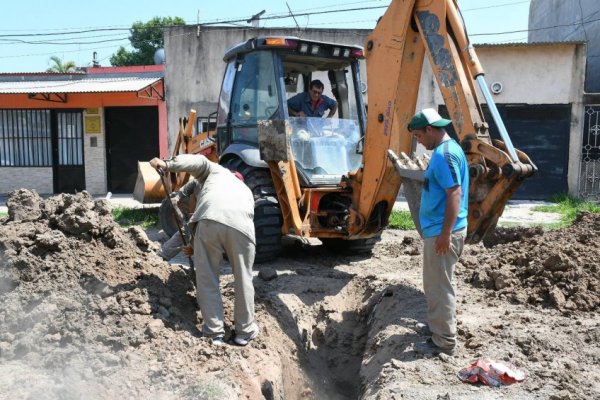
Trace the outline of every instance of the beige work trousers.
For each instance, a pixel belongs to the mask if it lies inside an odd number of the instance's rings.
[[[423,283],[424,291],[427,301],[427,320],[434,344],[441,348],[450,349],[456,347],[456,287],[454,279],[455,265],[463,250],[466,233],[466,229],[452,233],[449,252],[441,256],[436,255],[435,246],[436,237],[424,238],[423,269]]]
[[[223,257],[223,253],[226,253],[233,270],[234,278],[234,316],[236,335],[249,336],[258,329],[254,321],[254,289],[252,279],[252,271],[255,254],[255,244],[245,235],[239,231],[226,225],[210,220],[201,220],[196,223],[194,239],[194,261],[196,276],[197,299],[203,318],[203,335],[213,337],[224,334],[224,312],[219,283],[220,273],[220,267]]]

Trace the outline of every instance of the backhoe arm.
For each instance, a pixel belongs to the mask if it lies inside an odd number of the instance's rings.
[[[415,112],[423,61],[426,53],[451,118],[460,143],[465,151],[470,167],[469,214],[468,241],[473,242],[481,240],[486,233],[494,227],[508,200],[524,179],[536,171],[536,167],[524,153],[514,149],[485,84],[482,68],[466,34],[455,0],[418,0],[408,1],[394,0],[366,42],[367,72],[369,87],[368,123],[364,149],[364,168],[356,200],[358,204],[358,214],[365,220],[364,231],[377,230],[382,219],[380,213],[385,212],[385,219],[389,216],[401,183],[401,178],[387,158],[388,148],[397,154],[404,152],[410,154],[413,143],[407,124]],[[501,133],[504,141],[492,141],[477,98],[475,82],[479,84]]]

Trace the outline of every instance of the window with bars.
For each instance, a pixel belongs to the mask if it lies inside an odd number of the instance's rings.
[[[54,136],[57,144],[57,160],[59,166],[78,166],[83,165],[83,134],[82,113],[78,111],[61,111],[25,109],[0,110],[0,167],[51,167],[53,163],[52,145],[53,141],[53,115],[55,115],[56,132]]]
[[[44,167],[52,165],[51,115],[50,110],[0,110],[0,167],[9,166],[35,166]]]

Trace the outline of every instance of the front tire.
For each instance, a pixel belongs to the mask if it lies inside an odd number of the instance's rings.
[[[269,169],[253,167],[248,165],[238,158],[232,158],[224,162],[223,166],[233,171],[239,172],[244,178],[244,183],[249,187],[253,194],[255,203],[254,214],[254,221],[256,241],[256,250],[255,263],[261,263],[270,261],[276,258],[281,251],[282,245],[281,243],[282,235],[281,229],[282,225],[282,219],[281,210],[277,198]]]
[[[320,239],[324,247],[333,252],[345,255],[356,255],[371,254],[375,245],[381,240],[381,233],[376,236],[371,238],[348,240],[336,238],[322,238]]]

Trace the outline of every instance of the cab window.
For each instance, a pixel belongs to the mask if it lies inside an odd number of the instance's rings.
[[[257,143],[257,121],[270,119],[277,111],[279,107],[277,84],[274,68],[273,54],[269,52],[254,52],[246,55],[242,62],[238,64],[235,83],[232,95],[231,119],[232,127],[232,141],[239,141]]]

